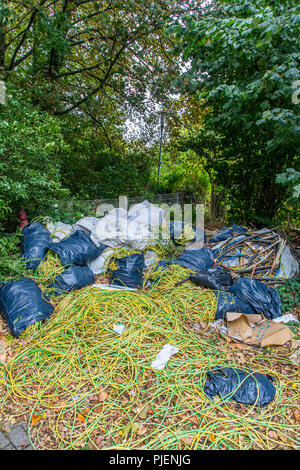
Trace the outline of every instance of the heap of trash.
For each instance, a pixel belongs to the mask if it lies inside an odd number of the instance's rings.
[[[217,298],[215,320],[225,319],[227,312],[237,312],[247,314],[263,314],[267,319],[272,320],[281,316],[281,303],[279,294],[275,288],[289,278],[296,277],[299,273],[299,265],[296,253],[282,230],[267,228],[255,231],[236,225],[229,228],[225,227],[207,242],[204,230],[182,222],[166,222],[163,209],[145,201],[132,207],[128,212],[124,209],[114,209],[101,218],[93,217],[82,218],[72,225],[45,219],[44,223],[34,222],[23,227],[22,250],[27,268],[35,271],[49,255],[56,254],[63,268],[57,276],[47,283],[44,293],[32,279],[25,278],[17,281],[13,280],[3,285],[0,291],[0,306],[13,335],[17,336],[28,326],[49,317],[54,309],[49,300],[52,295],[59,295],[91,285],[98,289],[132,289],[149,289],[156,282],[152,277],[155,272],[159,271],[159,278],[166,275],[170,266],[183,267],[190,271],[184,278],[168,286],[171,288],[188,281],[213,292]],[[182,246],[189,244],[175,259],[162,259],[158,249],[171,243]],[[109,275],[109,284],[95,284],[95,275]],[[115,267],[111,268],[113,259]]]
[[[204,229],[179,221],[168,222],[162,209],[146,201],[128,210],[114,209],[101,217],[85,217],[72,224],[45,219],[24,225],[22,240],[22,251],[29,275],[19,280],[9,280],[0,287],[0,309],[14,338],[30,338],[31,343],[15,357],[3,372],[2,383],[7,383],[8,392],[1,407],[10,409],[9,399],[25,396],[32,414],[40,404],[55,410],[51,385],[52,381],[66,411],[65,422],[82,408],[80,421],[90,418],[96,427],[102,425],[102,414],[86,403],[87,399],[105,386],[105,396],[109,393],[108,415],[116,410],[130,388],[132,396],[123,406],[127,413],[141,400],[133,389],[145,381],[151,369],[156,375],[154,397],[177,397],[177,381],[182,379],[182,371],[188,364],[194,378],[182,382],[182,392],[177,401],[189,413],[195,413],[193,400],[198,400],[198,407],[214,406],[216,395],[224,402],[232,401],[261,408],[276,400],[276,382],[273,376],[230,365],[213,346],[196,336],[200,324],[217,331],[237,342],[261,349],[273,345],[283,345],[292,340],[293,335],[286,322],[298,320],[292,315],[282,315],[280,296],[276,287],[300,273],[297,253],[283,232],[277,229],[250,230],[240,226],[225,227],[208,241]],[[81,442],[73,433],[67,448],[77,448]],[[79,434],[90,440],[94,429],[91,425]],[[122,429],[123,418],[110,433],[113,437]],[[187,405],[184,397],[193,392],[194,399]],[[60,444],[67,441],[53,431]],[[113,375],[118,373],[122,375],[117,384]],[[257,431],[254,426],[250,434],[254,440]],[[166,436],[162,449],[166,448],[170,439]],[[203,371],[198,381],[199,363]],[[157,403],[157,416],[159,420],[160,407]],[[75,390],[69,388],[75,379]],[[22,379],[23,366],[27,371]],[[132,422],[129,431],[134,435]],[[156,448],[153,440],[149,448]],[[167,375],[161,380],[162,373]]]

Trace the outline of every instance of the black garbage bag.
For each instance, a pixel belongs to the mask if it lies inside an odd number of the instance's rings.
[[[189,269],[201,272],[201,271],[205,271],[213,266],[213,255],[212,251],[205,247],[201,247],[203,248],[192,250],[185,250],[174,262],[174,264],[178,264]]]
[[[233,280],[231,274],[219,268],[213,268],[206,271],[200,272],[194,274],[190,274],[189,277],[190,280],[197,285],[213,290],[223,290],[227,291],[233,283]]]
[[[17,281],[12,281],[3,285],[0,290],[0,309],[9,326],[11,333],[16,337],[18,337],[22,331],[32,324],[50,317],[54,309],[47,296],[43,294],[41,290],[33,280],[28,278],[23,278]]]
[[[64,271],[53,280],[49,285],[47,289],[50,295],[60,295],[67,292],[80,289],[95,282],[95,278],[93,272],[87,266],[83,267],[79,266],[74,266],[69,268]]]
[[[224,401],[233,400],[239,403],[250,405],[256,404],[258,406],[263,407],[270,403],[275,398],[276,388],[272,383],[273,379],[270,375],[264,375],[260,373],[227,367],[215,368],[207,372],[207,379],[204,388],[204,392],[211,398],[217,395],[227,399]]]
[[[251,306],[229,292],[223,291],[213,291],[217,299],[217,308],[215,318],[216,320],[225,318],[227,312],[239,312],[247,314],[254,314],[255,312],[251,307]]]
[[[110,284],[120,286],[124,286],[132,288],[142,287],[143,283],[143,276],[144,258],[144,254],[133,254],[126,257],[120,259],[116,259],[116,261],[118,268],[117,270],[113,270],[111,276],[110,280]]]
[[[281,300],[278,292],[272,288],[259,281],[248,278],[240,278],[230,287],[230,292],[244,302],[251,306],[255,313],[263,313],[267,318],[271,320],[280,316],[281,316]]]
[[[26,269],[37,269],[41,262],[45,257],[49,247],[52,243],[51,236],[49,232],[42,224],[37,222],[34,222],[30,224],[25,226],[22,232],[21,248],[25,260],[29,260],[26,263]]]
[[[58,254],[62,264],[65,266],[69,266],[74,265],[84,266],[94,259],[99,256],[104,249],[107,248],[106,245],[102,244],[98,247],[94,244],[89,235],[85,232],[81,230],[77,230],[76,232],[66,239],[60,242],[52,244],[50,249]]]
[[[226,240],[227,239],[233,237],[234,233],[242,233],[240,234],[247,232],[247,229],[241,226],[235,225],[235,224],[231,227],[233,228],[224,227],[213,237],[209,240],[210,245],[211,244]]]

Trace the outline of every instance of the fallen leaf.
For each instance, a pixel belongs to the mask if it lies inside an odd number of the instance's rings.
[[[142,427],[137,430],[137,434],[140,436],[144,435],[147,431],[147,428],[146,427]]]
[[[120,431],[120,433],[123,437],[127,437],[127,436],[131,431],[133,435],[135,433],[136,433],[139,427],[139,425],[138,423],[134,423],[130,422]]]
[[[149,408],[150,408],[149,405],[147,405],[139,412],[138,417],[138,418],[142,419],[146,419],[148,414]]]
[[[198,419],[197,418],[193,416],[194,417],[190,417],[189,420],[191,422],[195,424],[196,425],[198,425]]]
[[[281,441],[285,443],[288,442],[288,438],[284,435],[281,433],[279,433],[279,438]]]
[[[194,439],[193,437],[185,437],[187,438],[182,438],[182,440],[184,443],[185,444],[188,446],[190,446],[192,443]]]
[[[229,343],[228,346],[229,348],[234,349],[245,349],[246,347],[246,345],[244,344],[237,343],[231,342],[233,343]]]
[[[300,419],[300,412],[299,408],[294,410],[293,409],[294,418],[297,423]]]
[[[45,413],[42,415],[32,415],[31,420],[31,426],[35,426],[41,419],[45,417]]]
[[[273,431],[269,431],[268,434],[268,436],[272,439],[277,440],[278,438],[278,437],[277,433]]]
[[[215,435],[211,433],[211,435],[210,433],[208,437],[211,442],[214,442],[215,440]]]
[[[103,390],[98,393],[98,398],[99,402],[103,402],[104,401],[108,398],[108,394]]]
[[[5,363],[7,358],[6,349],[7,345],[5,340],[4,338],[0,340],[0,362]]]
[[[79,421],[84,422],[85,422],[86,418],[83,414],[79,413],[77,418],[78,418]]]

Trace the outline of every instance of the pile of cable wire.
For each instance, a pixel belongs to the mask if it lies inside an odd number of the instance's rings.
[[[145,449],[160,450],[193,449],[270,449],[277,448],[278,440],[284,440],[287,449],[297,447],[297,431],[291,415],[299,404],[299,389],[297,371],[286,354],[275,354],[272,361],[264,352],[254,350],[247,356],[247,368],[266,374],[272,374],[276,381],[276,396],[271,406],[261,409],[255,405],[238,408],[234,402],[218,399],[212,400],[203,392],[207,371],[215,367],[246,367],[236,363],[236,358],[231,356],[228,347],[220,346],[217,335],[202,337],[190,326],[192,321],[207,321],[215,315],[216,299],[210,290],[197,287],[189,282],[177,288],[173,286],[190,271],[178,265],[172,265],[163,271],[153,269],[149,274],[155,282],[149,288],[138,291],[111,292],[91,287],[68,293],[59,298],[52,316],[47,322],[34,324],[22,333],[11,360],[1,368],[0,382],[2,395],[0,410],[2,419],[27,420],[29,440],[35,449]],[[179,350],[162,370],[153,369],[151,364],[165,344],[175,345]],[[39,280],[51,278],[51,266],[55,273],[59,267],[55,260],[50,259],[48,269],[42,266]],[[114,325],[125,325],[125,331],[120,335],[115,332]]]
[[[249,231],[242,234],[235,234],[222,243],[218,248],[217,254],[214,260],[214,264],[231,273],[234,279],[242,276],[262,281],[268,284],[280,284],[285,281],[280,278],[280,270],[282,267],[281,259],[284,248],[287,246],[288,242],[282,231],[275,229],[270,230],[258,231]]]

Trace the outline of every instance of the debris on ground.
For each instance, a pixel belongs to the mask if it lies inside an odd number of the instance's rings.
[[[146,200],[128,211],[116,209],[101,217],[85,217],[72,225],[47,219],[27,225],[23,231],[23,255],[27,263],[28,277],[4,284],[0,290],[0,307],[7,324],[1,320],[0,347],[2,401],[0,407],[2,419],[27,420],[30,444],[37,449],[81,449],[88,445],[94,449],[254,449],[297,448],[297,411],[300,405],[298,376],[299,354],[299,316],[282,315],[281,302],[277,287],[299,274],[299,264],[292,245],[279,229],[250,230],[241,226],[226,227],[207,241],[204,230],[181,222],[166,223],[163,211]],[[160,225],[165,236],[161,241],[157,229]]]

